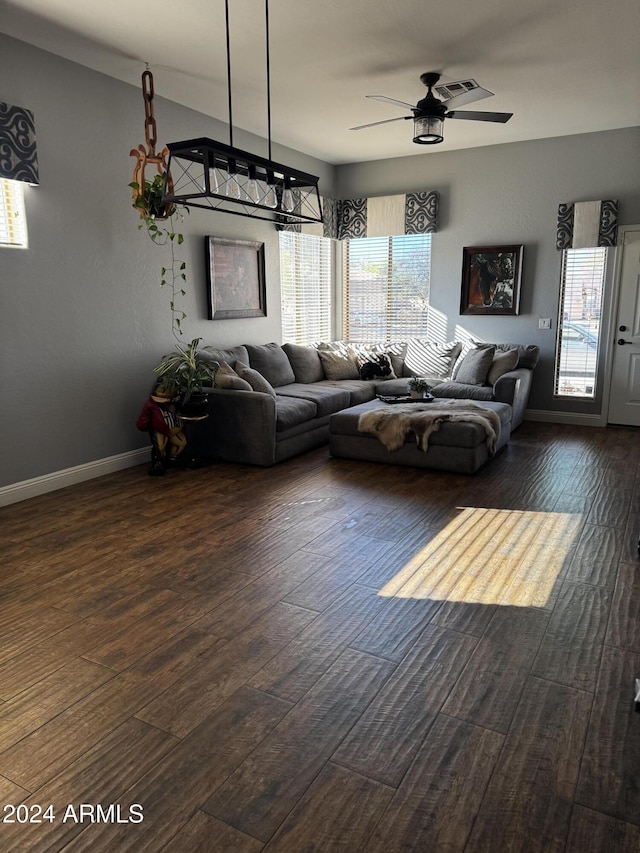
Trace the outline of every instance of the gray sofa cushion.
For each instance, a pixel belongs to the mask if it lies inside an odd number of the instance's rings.
[[[287,343],[282,346],[283,351],[286,353],[294,373],[296,382],[305,383],[310,383],[319,381],[325,378],[321,361],[317,351],[314,347]]]
[[[380,393],[380,386],[386,384],[378,380],[369,381],[361,380],[342,380],[338,381],[330,380],[323,380],[319,385],[336,388],[343,391],[348,390],[350,397],[350,406],[374,399],[377,392]]]
[[[317,409],[315,405],[312,401],[292,397],[276,395],[276,432],[282,432],[314,419],[317,414]]]
[[[487,380],[488,373],[492,363],[495,352],[495,345],[479,345],[468,351],[464,357],[457,363],[453,378],[456,382],[473,385],[484,385]]]
[[[502,352],[514,349],[518,351],[519,359],[516,368],[526,368],[530,370],[534,369],[538,363],[540,351],[538,345],[503,344],[496,344],[496,351]]]
[[[491,386],[486,385],[468,384],[452,380],[435,384],[430,391],[434,397],[468,399],[482,401],[492,401],[493,391]]]
[[[334,413],[350,406],[350,392],[344,388],[336,387],[322,383],[305,384],[295,383],[295,384],[277,387],[277,397],[284,396],[293,397],[313,402],[317,409],[317,416],[322,417]]]
[[[231,365],[238,361],[248,363],[248,355],[246,347],[243,344],[235,347],[227,349],[216,349],[208,348],[198,350],[198,357],[205,361],[215,361],[220,363],[225,362]]]
[[[280,345],[275,342],[263,345],[247,345],[246,349],[248,353],[249,363],[251,367],[259,372],[274,388],[295,382],[295,376],[290,361]]]

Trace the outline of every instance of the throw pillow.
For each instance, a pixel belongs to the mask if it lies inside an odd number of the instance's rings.
[[[417,339],[410,339],[407,345],[404,373],[405,376],[423,376],[433,380],[447,378],[451,376],[452,367],[461,350],[461,344],[457,342],[436,343]]]
[[[274,388],[295,382],[295,376],[288,357],[279,344],[275,343],[271,343],[264,345],[245,345],[248,352],[250,367],[258,371]]]
[[[223,361],[217,371],[215,377],[215,387],[230,390],[244,390],[249,391],[253,390],[251,386],[246,380],[241,378],[236,372],[228,363]]]
[[[495,346],[483,346],[471,349],[464,357],[457,368],[455,376],[455,381],[459,383],[474,385],[481,385],[486,384],[488,373],[492,363],[495,352]]]
[[[360,355],[357,359],[360,379],[364,380],[383,379],[396,379],[397,377],[394,371],[390,355],[386,353],[371,353],[367,355]]]
[[[318,350],[318,354],[320,358],[326,378],[330,380],[359,379],[359,370],[355,355],[348,352],[343,353],[326,350]]]
[[[487,381],[489,385],[493,386],[498,379],[503,375],[508,372],[515,369],[519,360],[519,354],[517,349],[513,349],[502,352],[497,351],[494,355],[492,363],[488,373]]]
[[[240,361],[236,361],[235,365],[235,369],[239,377],[249,383],[253,391],[270,394],[275,397],[275,391],[269,382],[257,371],[244,364]]]
[[[322,365],[317,351],[314,347],[287,343],[282,346],[283,351],[286,353],[294,373],[296,382],[307,384],[325,379]]]

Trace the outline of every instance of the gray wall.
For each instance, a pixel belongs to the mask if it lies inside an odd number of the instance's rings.
[[[0,249],[0,388],[0,487],[146,446],[146,437],[136,430],[135,421],[153,380],[152,366],[173,347],[168,292],[159,286],[160,271],[168,256],[139,229],[128,186],[135,161],[128,152],[144,141],[144,106],[140,90],[0,34],[0,100],[32,109],[35,113],[41,186],[25,190],[29,238],[29,250]],[[188,265],[185,340],[200,337],[215,345],[281,340],[278,234],[270,223],[207,211],[193,211],[181,226],[186,239],[179,252]],[[248,320],[206,321],[204,235],[261,241],[265,243],[268,317]],[[202,136],[228,140],[227,128],[209,118],[158,97],[154,101],[159,143]],[[273,158],[320,176],[322,191],[331,195],[335,168],[274,144]],[[266,142],[236,131],[234,143],[265,156]]]
[[[529,408],[547,411],[599,414],[602,406],[601,392],[595,403],[553,399],[553,366],[558,306],[561,253],[555,249],[555,227],[558,203],[613,198],[620,200],[620,224],[640,224],[640,128],[636,128],[449,152],[430,149],[420,155],[337,167],[339,197],[346,198],[392,194],[419,189],[439,190],[441,199],[439,232],[434,236],[432,246],[431,299],[434,336],[447,340],[470,335],[485,341],[533,343],[541,347],[541,363],[535,374]],[[525,250],[520,314],[516,317],[493,317],[461,316],[459,311],[463,246],[524,244]],[[538,318],[553,318],[552,331],[538,331]]]

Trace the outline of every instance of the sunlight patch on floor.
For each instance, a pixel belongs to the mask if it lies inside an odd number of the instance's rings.
[[[579,515],[560,513],[464,507],[460,507],[458,516],[421,549],[378,593],[384,597],[432,599],[483,604],[496,604],[527,607],[544,607],[548,601],[560,572],[565,570],[575,547],[577,533],[582,523]]]

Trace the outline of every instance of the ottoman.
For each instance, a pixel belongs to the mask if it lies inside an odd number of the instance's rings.
[[[393,404],[387,404],[375,399],[331,415],[330,422],[329,450],[332,456],[469,474],[475,472],[490,459],[486,441],[486,432],[480,424],[466,421],[445,422],[430,437],[427,453],[417,448],[413,433],[409,433],[403,446],[391,452],[374,436],[358,431],[358,419],[362,413],[383,406],[393,408]],[[506,403],[469,401],[480,407],[492,409],[500,417],[501,431],[496,444],[496,453],[509,442],[512,407]]]

